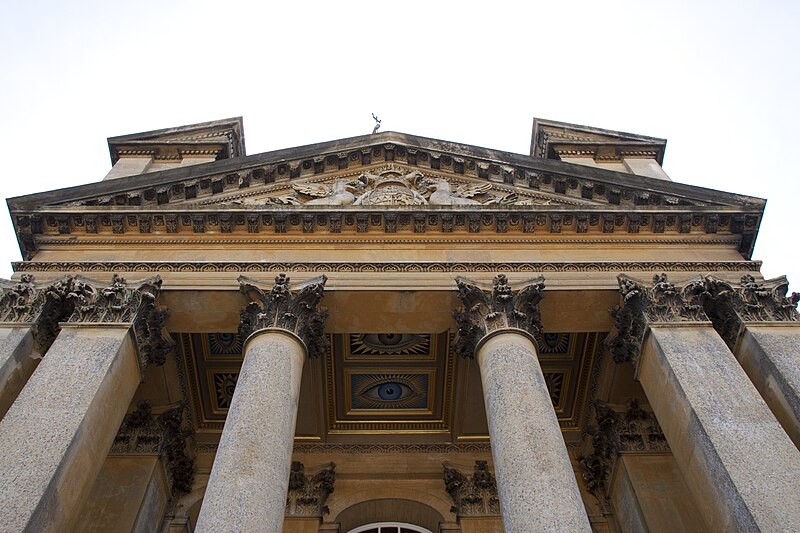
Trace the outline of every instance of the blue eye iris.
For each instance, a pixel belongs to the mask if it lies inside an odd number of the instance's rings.
[[[402,396],[403,392],[403,385],[396,383],[385,383],[377,387],[377,392],[379,397],[383,400],[397,400]]]

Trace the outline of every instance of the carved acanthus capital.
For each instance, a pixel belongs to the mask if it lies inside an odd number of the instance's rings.
[[[474,357],[476,345],[484,336],[496,330],[513,328],[526,331],[533,337],[539,336],[542,330],[541,321],[541,314],[537,306],[542,299],[545,285],[543,277],[529,279],[519,283],[520,289],[513,291],[505,274],[500,274],[494,278],[492,288],[482,287],[478,283],[463,277],[457,277],[458,295],[464,307],[452,313],[458,325],[458,337],[455,342],[455,350],[464,357]]]
[[[785,276],[758,283],[752,275],[744,275],[739,284],[732,284],[711,276],[705,277],[706,289],[711,296],[706,303],[706,310],[715,328],[730,347],[734,349],[740,330],[746,322],[799,322],[800,318],[797,309],[800,294],[794,293],[787,298],[788,282]]]
[[[264,329],[277,328],[293,332],[305,343],[309,357],[320,356],[327,348],[327,339],[324,333],[324,324],[328,312],[319,306],[327,279],[324,275],[316,277],[295,285],[290,285],[290,278],[282,273],[276,277],[273,287],[268,290],[259,286],[259,282],[243,276],[239,276],[240,291],[253,300],[240,312],[239,334],[245,339],[255,332]]]
[[[19,282],[15,282],[10,280],[0,279],[0,322],[33,323],[38,316],[42,302],[41,298],[37,300],[36,296],[39,292],[35,286],[33,276],[29,274],[23,274]]]
[[[321,517],[329,513],[329,509],[325,504],[327,497],[334,491],[335,471],[335,466],[333,462],[323,465],[312,475],[306,475],[303,463],[298,461],[293,461],[291,466],[286,508],[286,516]]]
[[[131,454],[136,455],[145,454],[160,455],[164,462],[174,496],[190,492],[194,477],[194,455],[191,445],[194,432],[188,414],[188,408],[183,404],[168,408],[159,414],[154,414],[152,406],[149,402],[143,401],[138,404],[137,409],[126,415],[113,444],[110,454]]]
[[[154,276],[140,281],[129,283],[119,275],[113,274],[111,284],[108,285],[79,276],[70,279],[64,301],[71,306],[72,312],[66,322],[71,323],[100,324],[132,324],[140,355],[140,362],[143,369],[149,364],[162,365],[168,356],[174,349],[174,342],[164,333],[164,322],[168,314],[166,310],[158,308],[155,302],[162,283],[160,276]]]
[[[499,502],[496,483],[494,475],[490,472],[486,461],[476,460],[471,476],[466,475],[449,462],[443,463],[445,488],[454,503],[450,511],[460,517],[467,516],[495,516],[500,514]]]
[[[668,281],[666,274],[655,275],[651,286],[623,274],[619,274],[618,279],[623,304],[613,311],[616,333],[608,338],[607,344],[616,363],[631,362],[637,364],[647,324],[685,322],[709,322],[708,318],[704,311],[703,305],[709,296],[702,278],[692,280],[676,285]]]
[[[670,449],[659,424],[652,412],[641,408],[637,400],[633,399],[628,402],[626,411],[616,410],[604,402],[596,401],[594,405],[596,425],[589,428],[588,432],[592,437],[592,453],[578,459],[582,469],[582,475],[588,490],[601,500],[605,498],[611,473],[617,457],[621,453],[643,453],[666,452]]]

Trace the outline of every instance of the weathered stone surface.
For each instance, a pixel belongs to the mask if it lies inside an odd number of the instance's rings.
[[[1,420],[25,384],[38,363],[38,354],[34,352],[34,342],[30,327],[23,326],[21,327],[0,327],[0,420]]]
[[[787,531],[800,529],[800,493],[797,489],[797,481],[800,477],[800,454],[756,391],[724,342],[710,325],[695,324],[682,326],[651,324],[639,363],[639,378],[689,487],[712,531]]]
[[[752,322],[747,324],[736,351],[736,355],[745,371],[796,446],[800,449],[800,324],[795,322],[779,324],[764,324]]]
[[[302,370],[306,355],[303,343],[293,335],[273,330],[265,330],[250,338],[245,347],[245,356],[207,487],[196,531],[213,533],[246,531],[272,533],[281,531],[284,519]]]
[[[4,452],[0,457],[0,522],[7,531],[68,531],[76,519],[98,473],[140,380],[136,351],[128,327],[95,327],[65,327],[0,424],[0,447]]]
[[[591,531],[566,449],[533,344],[526,336],[513,332],[500,332],[485,340],[478,349],[477,358],[480,366],[502,517],[505,529],[508,533],[523,533],[531,531]]]

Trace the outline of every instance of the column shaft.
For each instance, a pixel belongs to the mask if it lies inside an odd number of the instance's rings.
[[[683,325],[651,324],[639,362],[638,376],[686,481],[712,531],[785,531],[800,529],[800,493],[797,489],[797,481],[800,477],[800,455],[725,344],[710,325],[688,323]]]
[[[98,473],[140,380],[140,369],[135,346],[128,327],[64,327],[40,364],[0,424],[0,522],[7,531],[70,531]]]
[[[788,322],[782,323],[747,323],[742,337],[736,349],[736,356],[747,374],[796,446],[800,449],[800,324]]]
[[[0,421],[2,419],[20,392],[34,370],[38,362],[38,354],[34,350],[34,342],[30,327],[25,325],[11,327],[0,327]]]
[[[527,336],[511,331],[496,334],[485,339],[477,351],[477,358],[481,373],[499,498],[505,531],[509,533],[523,533],[533,531],[590,531],[590,527],[565,445],[533,343]]]
[[[292,334],[278,330],[265,330],[255,334],[246,342],[244,359],[220,441],[201,510],[196,531],[212,533],[249,531],[274,533],[282,530],[285,510],[302,371],[307,353],[302,342]]]

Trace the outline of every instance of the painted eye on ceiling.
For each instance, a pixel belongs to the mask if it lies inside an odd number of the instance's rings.
[[[412,375],[386,375],[356,376],[354,382],[353,407],[365,409],[415,409],[427,407],[427,383],[428,375]]]
[[[363,345],[363,348],[357,351],[361,352],[386,353],[415,353],[421,350],[427,350],[427,339],[424,335],[409,333],[369,333],[360,335],[356,340],[356,345]]]

